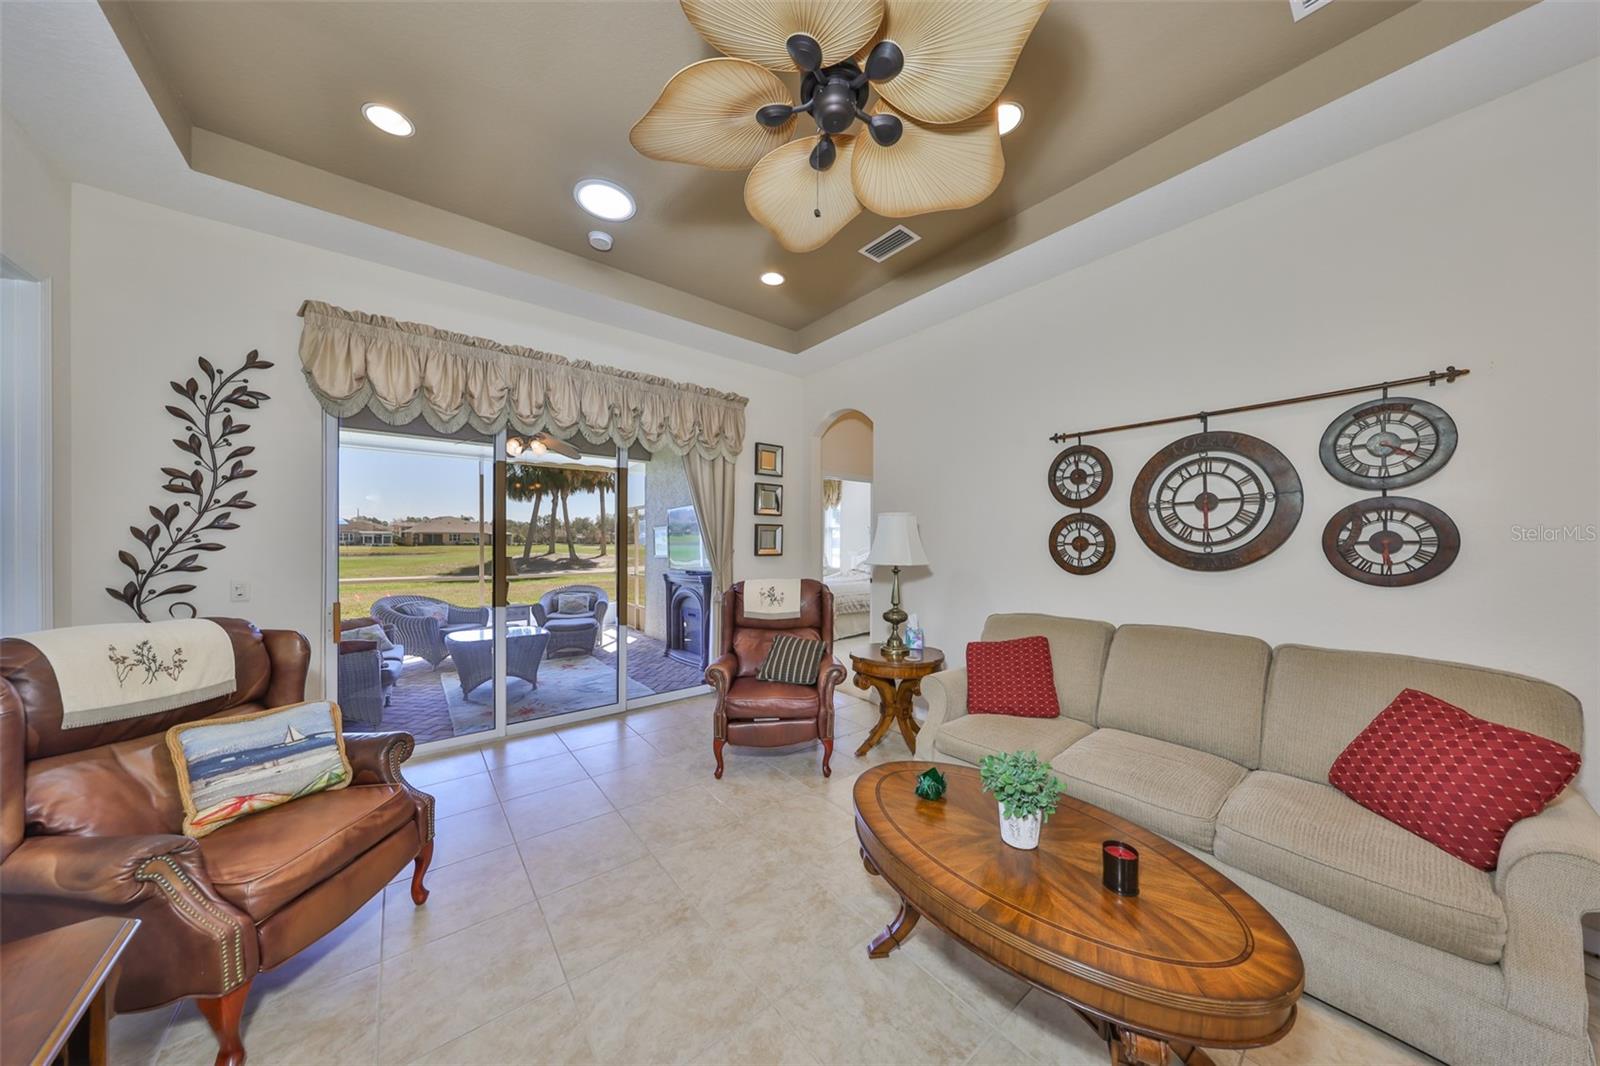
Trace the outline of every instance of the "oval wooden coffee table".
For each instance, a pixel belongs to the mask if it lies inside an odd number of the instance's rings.
[[[1191,1065],[1211,1062],[1202,1046],[1244,1048],[1271,1044],[1291,1029],[1303,984],[1303,964],[1294,942],[1264,908],[1230,880],[1164,838],[1089,804],[1062,795],[1055,815],[1045,824],[1037,851],[1016,850],[1001,842],[995,800],[981,791],[978,771],[940,763],[949,785],[941,801],[920,800],[914,793],[916,778],[930,763],[894,762],[871,768],[853,786],[857,831],[867,872],[881,875],[902,899],[901,911],[868,949],[875,959],[889,954],[924,916],[981,956],[1071,1004],[1107,1041],[1113,1063],[1164,1064],[1173,1056]],[[1108,838],[1131,842],[1140,852],[1140,895],[1125,899],[1101,884],[1101,846]]]

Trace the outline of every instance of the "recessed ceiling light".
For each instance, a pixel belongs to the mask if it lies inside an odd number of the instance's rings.
[[[632,217],[636,209],[634,200],[628,192],[615,183],[601,179],[590,178],[581,181],[574,187],[574,197],[582,208],[590,214],[608,221],[622,221]]]
[[[363,105],[362,112],[369,122],[382,131],[398,137],[410,137],[415,131],[415,127],[409,118],[399,111],[386,105],[370,102]]]
[[[785,281],[785,277],[780,273],[770,271],[763,273],[760,277],[760,281],[764,284],[770,286],[777,286],[782,285]]]
[[[997,110],[999,133],[1003,136],[1015,129],[1023,119],[1024,111],[1020,104],[1005,102],[1000,104]]]

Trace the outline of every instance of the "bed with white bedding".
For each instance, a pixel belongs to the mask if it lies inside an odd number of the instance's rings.
[[[825,571],[823,579],[833,593],[834,601],[834,637],[838,640],[868,633],[871,604],[871,571],[864,569],[841,571]]]

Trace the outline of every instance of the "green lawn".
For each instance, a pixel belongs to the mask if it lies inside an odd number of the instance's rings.
[[[481,598],[477,582],[444,581],[396,581],[392,582],[340,582],[341,613],[346,618],[370,615],[372,604],[381,597],[398,594],[427,596],[464,606],[482,606],[488,603],[492,583],[485,581]],[[512,579],[510,586],[510,601],[515,604],[531,603],[551,589],[570,584],[594,584],[606,590],[609,598],[614,598],[615,573],[609,570],[597,570],[574,574]]]
[[[446,546],[340,547],[340,579],[357,578],[433,576],[455,575],[471,576],[476,574],[479,548],[474,545]],[[556,556],[545,556],[548,544],[534,543],[531,555],[532,560],[549,559],[558,560],[567,558],[565,543],[558,542]],[[576,550],[581,558],[598,556],[599,548],[595,545],[577,545]],[[521,545],[513,545],[510,550],[513,559],[521,560]],[[614,546],[608,546],[607,559],[614,553]]]
[[[340,547],[340,600],[343,617],[369,616],[373,602],[385,596],[404,594],[428,596],[463,606],[485,606],[489,601],[492,583],[487,572],[481,587],[477,580],[478,546],[379,547]],[[580,545],[576,547],[581,559],[594,561],[594,567],[512,575],[509,599],[516,604],[534,602],[548,590],[570,584],[594,584],[611,592],[616,582],[614,545],[605,557],[597,558],[598,546]],[[535,543],[531,561],[557,565],[567,557],[565,544],[559,544],[556,556],[542,556],[543,546]],[[521,545],[512,547],[513,561],[520,561]]]

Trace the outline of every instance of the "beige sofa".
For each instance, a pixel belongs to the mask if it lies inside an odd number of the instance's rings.
[[[1516,824],[1505,839],[1498,870],[1479,871],[1353,802],[1326,783],[1328,768],[1345,745],[1405,687],[1419,688],[1491,720],[1542,735],[1582,751],[1582,716],[1576,697],[1555,686],[1509,673],[1425,659],[1287,645],[1273,648],[1256,638],[1186,629],[1014,614],[989,617],[983,638],[1048,637],[1062,717],[1052,720],[966,714],[966,671],[947,670],[922,681],[930,712],[916,742],[919,759],[974,764],[989,753],[1029,748],[1050,761],[1068,792],[1175,840],[1240,884],[1274,914],[1302,948],[1307,992],[1449,1063],[1568,1063],[1593,1066],[1582,955],[1581,918],[1600,909],[1600,816],[1570,788],[1541,814]]]

